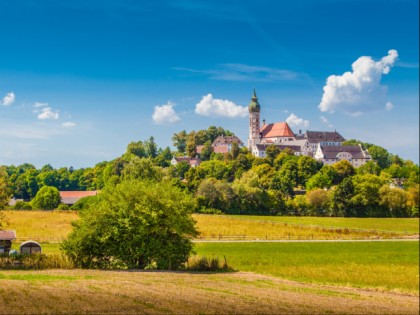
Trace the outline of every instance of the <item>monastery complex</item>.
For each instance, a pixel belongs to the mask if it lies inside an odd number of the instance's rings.
[[[295,155],[303,155],[310,156],[326,164],[333,164],[341,160],[347,160],[355,167],[359,167],[371,159],[370,155],[360,146],[343,146],[342,144],[346,139],[340,135],[337,131],[330,132],[322,131],[307,131],[303,134],[300,129],[298,134],[294,133],[287,122],[278,122],[266,124],[265,120],[261,121],[260,117],[261,107],[258,101],[255,90],[248,107],[249,113],[249,127],[248,148],[254,156],[264,158],[266,155],[266,150],[269,145],[276,145],[281,151],[287,148],[293,151]]]

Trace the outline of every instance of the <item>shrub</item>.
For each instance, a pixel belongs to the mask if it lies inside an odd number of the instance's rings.
[[[202,257],[198,256],[194,256],[190,258],[185,266],[186,270],[193,271],[232,271],[232,268],[229,267],[227,263],[226,257],[224,257],[224,259],[223,263],[219,261],[219,257],[214,257],[208,258],[205,256]]]
[[[17,201],[15,205],[13,207],[14,210],[32,210],[32,207],[30,203],[28,202],[21,201]]]
[[[67,204],[61,203],[60,204],[57,209],[60,210],[69,210],[70,208]]]

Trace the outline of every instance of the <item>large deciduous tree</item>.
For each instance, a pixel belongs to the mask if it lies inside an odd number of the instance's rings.
[[[57,208],[60,203],[61,200],[59,192],[57,188],[49,186],[43,186],[37,193],[35,197],[32,201],[32,206],[34,209],[45,210],[52,210]]]
[[[193,247],[191,238],[197,235],[193,220],[190,214],[195,208],[195,204],[190,196],[186,193],[166,182],[161,182],[130,180],[122,182],[114,187],[108,187],[101,193],[99,202],[95,207],[82,213],[80,220],[74,223],[74,229],[62,246],[65,253],[77,266],[85,268],[99,267],[104,268],[112,267],[116,265],[132,268],[144,268],[154,266],[159,269],[177,269],[188,259]]]

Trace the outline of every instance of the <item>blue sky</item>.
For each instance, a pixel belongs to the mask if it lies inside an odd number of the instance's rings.
[[[89,167],[103,160],[111,160],[121,155],[130,141],[144,140],[153,135],[160,147],[172,146],[171,135],[178,131],[204,129],[212,125],[221,126],[234,132],[245,142],[248,136],[247,105],[255,87],[262,107],[261,116],[269,122],[288,121],[293,130],[338,130],[345,138],[355,138],[383,146],[392,153],[419,163],[419,5],[417,0],[379,1],[369,0],[269,1],[223,0],[95,1],[20,0],[0,2],[0,37],[0,166],[29,162],[39,167],[48,163],[57,166]]]

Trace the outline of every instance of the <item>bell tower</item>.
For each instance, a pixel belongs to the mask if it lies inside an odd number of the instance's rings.
[[[249,105],[248,104],[249,116],[249,128],[248,149],[252,151],[252,147],[260,143],[260,106],[258,102],[258,98],[257,98],[255,89],[254,88],[254,92]]]

